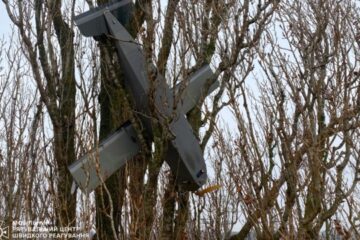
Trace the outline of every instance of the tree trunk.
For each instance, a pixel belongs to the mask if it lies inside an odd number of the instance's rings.
[[[127,171],[123,168],[108,179],[105,183],[110,193],[113,210],[113,215],[109,216],[109,197],[100,187],[95,191],[96,199],[96,212],[97,234],[97,239],[114,239],[114,233],[111,227],[111,223],[113,220],[117,236],[127,237],[122,230],[118,228],[121,224],[121,213],[124,202],[124,195],[127,185],[129,185],[129,190],[131,197],[131,202],[133,209],[139,209],[142,204],[142,194],[143,178],[146,167],[145,160],[142,155],[138,155],[133,161],[129,162]],[[131,117],[126,107],[128,103],[127,96],[122,85],[123,77],[121,67],[118,63],[116,52],[111,40],[106,39],[100,42],[101,64],[101,90],[99,100],[101,108],[100,141],[106,138],[108,135],[119,127]],[[137,33],[143,21],[143,15],[142,8],[138,7],[137,3],[129,25],[125,26],[134,37]],[[140,235],[141,225],[136,224],[132,224],[130,228],[130,236],[138,238]],[[140,218],[143,214],[139,211],[135,211],[132,216],[131,223],[144,222]],[[99,5],[106,3],[108,0],[98,0]],[[129,183],[127,184],[126,180],[128,175],[132,176]]]

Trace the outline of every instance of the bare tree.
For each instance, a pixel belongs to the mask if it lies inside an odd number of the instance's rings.
[[[246,219],[239,233],[232,239],[244,239],[253,230],[258,238],[269,239],[316,239],[322,236],[333,240],[335,231],[344,238],[358,238],[356,223],[351,220],[355,198],[354,192],[358,181],[358,148],[359,108],[358,103],[359,79],[357,74],[358,62],[356,55],[356,47],[357,23],[353,21],[357,15],[353,1],[332,2],[328,1],[311,1],[301,2],[283,1],[276,15],[277,20],[273,22],[273,30],[269,30],[263,39],[259,54],[259,64],[264,74],[256,74],[257,83],[256,92],[251,94],[249,88],[244,85],[240,87],[241,107],[237,104],[236,90],[230,96],[239,131],[239,137],[235,143],[239,150],[239,163],[244,167],[240,179],[247,179],[241,188]]]
[[[215,118],[219,112],[226,104],[222,104],[221,99],[226,83],[230,79],[231,71],[239,62],[241,57],[246,58],[253,56],[247,50],[257,45],[260,37],[277,4],[270,1],[259,5],[254,12],[250,1],[243,4],[232,1],[227,2],[201,1],[169,1],[166,8],[161,7],[161,2],[147,2],[137,1],[134,15],[127,28],[143,45],[146,59],[155,63],[159,73],[169,77],[168,83],[173,86],[185,79],[205,63],[209,63],[216,52],[216,45],[219,41],[216,57],[224,59],[216,73],[222,80],[222,86],[215,99],[214,108],[205,114],[205,118],[201,118],[201,108],[204,98],[188,116],[196,133],[206,123],[211,124],[205,135],[201,146],[205,147],[215,126]],[[108,225],[109,218],[115,220],[115,227],[120,222],[118,212],[123,207],[130,206],[131,211],[130,236],[134,238],[146,238],[159,236],[155,229],[158,215],[154,208],[157,204],[158,186],[159,173],[163,164],[168,138],[160,125],[153,121],[154,141],[153,157],[149,156],[150,151],[145,151],[145,155],[138,157],[130,163],[126,170],[121,172],[122,180],[115,176],[107,184],[113,194],[112,200],[114,217],[109,215],[110,210],[105,203],[101,212],[107,212],[99,220],[107,224],[99,225],[102,232]],[[113,64],[116,60],[110,45],[102,47],[103,78],[102,91],[103,96],[101,104],[102,114],[102,122],[104,136],[128,117],[132,118],[133,123],[139,122],[129,113],[127,104],[123,105],[115,99],[122,100],[126,103],[121,85],[121,70]],[[160,222],[163,227],[161,235],[164,238],[184,238],[186,234],[186,224],[189,213],[189,193],[182,192],[175,188],[171,175],[166,175],[171,179],[164,181],[169,184],[166,188],[163,213],[159,215],[163,218]],[[224,35],[229,36],[234,30],[237,36],[228,40],[228,46],[222,45],[221,41]],[[110,226],[106,233],[99,233],[101,239],[113,237],[113,232]],[[104,194],[98,193],[97,203],[104,203]],[[127,206],[125,191],[129,186],[130,202]],[[143,182],[146,171],[148,169],[147,182]],[[117,116],[120,111],[124,112],[123,116]],[[119,193],[115,186],[122,188]],[[255,31],[249,35],[249,29]],[[208,88],[214,80],[210,80]],[[125,237],[124,232],[119,235]],[[186,80],[181,83],[186,85]]]
[[[42,165],[44,163],[43,140],[37,136],[41,134],[42,118],[43,120],[42,105],[39,101],[38,93],[35,86],[28,82],[28,75],[29,67],[22,57],[22,53],[20,47],[14,42],[1,40],[0,47],[0,58],[1,62],[0,73],[0,124],[2,131],[0,135],[0,170],[1,178],[0,183],[2,195],[0,199],[1,205],[0,213],[5,226],[9,226],[9,232],[12,233],[12,222],[15,220],[24,219],[29,221],[47,216],[48,212],[40,209],[45,206],[46,190],[42,185],[45,181],[45,177],[43,175],[44,169]]]
[[[75,213],[76,199],[70,192],[71,188],[72,178],[66,167],[75,159],[74,141],[75,127],[75,87],[74,64],[74,38],[72,18],[74,11],[74,5],[62,6],[61,1],[53,1],[45,2],[41,1],[12,3],[4,0],[8,15],[13,23],[17,28],[22,44],[22,51],[30,66],[42,101],[45,105],[53,126],[54,142],[54,153],[56,173],[52,176],[55,180],[54,192],[57,200],[54,206],[54,210],[56,214],[56,221],[59,226],[70,226],[75,224]],[[68,8],[70,14],[66,16],[61,11],[62,7]]]
[[[0,126],[6,129],[0,135],[0,186],[3,193],[0,210],[7,224],[19,219],[49,219],[59,226],[81,226],[88,231],[95,225],[98,239],[308,239],[359,238],[359,129],[360,93],[358,61],[359,35],[359,7],[354,0],[332,1],[266,1],[204,0],[134,1],[134,9],[126,28],[143,49],[147,62],[154,66],[148,75],[151,86],[149,98],[154,139],[149,140],[143,130],[137,112],[132,110],[132,98],[123,85],[122,67],[118,63],[111,36],[103,36],[101,40],[84,39],[78,34],[73,22],[74,15],[94,6],[94,1],[57,1],[12,2],[3,0],[9,16],[17,31],[12,38],[17,40],[6,51],[5,44],[0,44],[0,58],[4,64],[0,68]],[[157,120],[157,109],[151,103],[156,74],[162,74],[170,87],[181,86],[175,98],[178,102],[189,76],[205,64],[210,64],[216,72],[203,91],[207,92],[212,83],[219,80],[219,88],[207,98],[203,96],[186,116],[200,141],[209,170],[209,182],[196,192],[187,192],[175,185],[175,177],[164,162],[169,140],[171,136],[166,127]],[[70,194],[72,179],[66,167],[79,157],[98,147],[98,143],[128,120],[134,125],[140,139],[142,151],[92,194]],[[99,5],[109,1],[96,1]]]

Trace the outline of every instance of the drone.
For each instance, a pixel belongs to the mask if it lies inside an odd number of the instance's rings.
[[[150,104],[154,105],[159,113],[157,119],[173,136],[169,141],[165,159],[175,177],[175,184],[187,191],[194,191],[200,188],[207,181],[207,172],[205,162],[199,141],[195,135],[186,117],[186,113],[193,109],[201,98],[213,92],[218,87],[219,83],[215,80],[205,93],[205,87],[209,80],[214,78],[214,73],[208,64],[202,67],[190,76],[183,91],[170,88],[161,74],[157,72],[154,66],[145,59],[141,45],[136,42],[124,26],[128,23],[134,6],[131,0],[121,0],[112,2],[92,9],[75,17],[75,22],[82,35],[101,41],[102,36],[111,36],[117,52],[118,62],[122,67],[124,74],[124,85],[127,92],[133,96],[133,110],[137,113],[144,130],[149,138],[153,140],[153,131],[150,116]],[[102,184],[109,177],[124,165],[141,151],[141,145],[132,122],[128,121],[99,144],[99,148],[86,154],[68,167],[77,186],[81,188],[83,192],[89,193]],[[156,88],[152,89],[152,84],[149,80],[149,68],[155,75]],[[178,91],[182,100],[175,102],[174,96]],[[151,104],[149,100],[150,89],[154,97]]]

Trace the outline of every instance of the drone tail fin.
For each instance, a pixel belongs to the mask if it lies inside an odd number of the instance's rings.
[[[86,12],[76,16],[74,20],[77,26],[82,34],[87,37],[93,36],[94,37],[98,37],[105,34],[108,34],[109,31],[104,17],[104,12],[110,11],[119,21],[124,27],[128,22],[132,13],[133,4],[132,0],[121,0],[119,1],[113,1],[111,2],[92,9]]]

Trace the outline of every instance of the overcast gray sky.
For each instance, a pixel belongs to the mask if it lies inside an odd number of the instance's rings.
[[[9,19],[4,5],[1,1],[0,4],[0,37],[1,37],[9,33],[10,33],[11,29],[10,23],[10,19]]]

